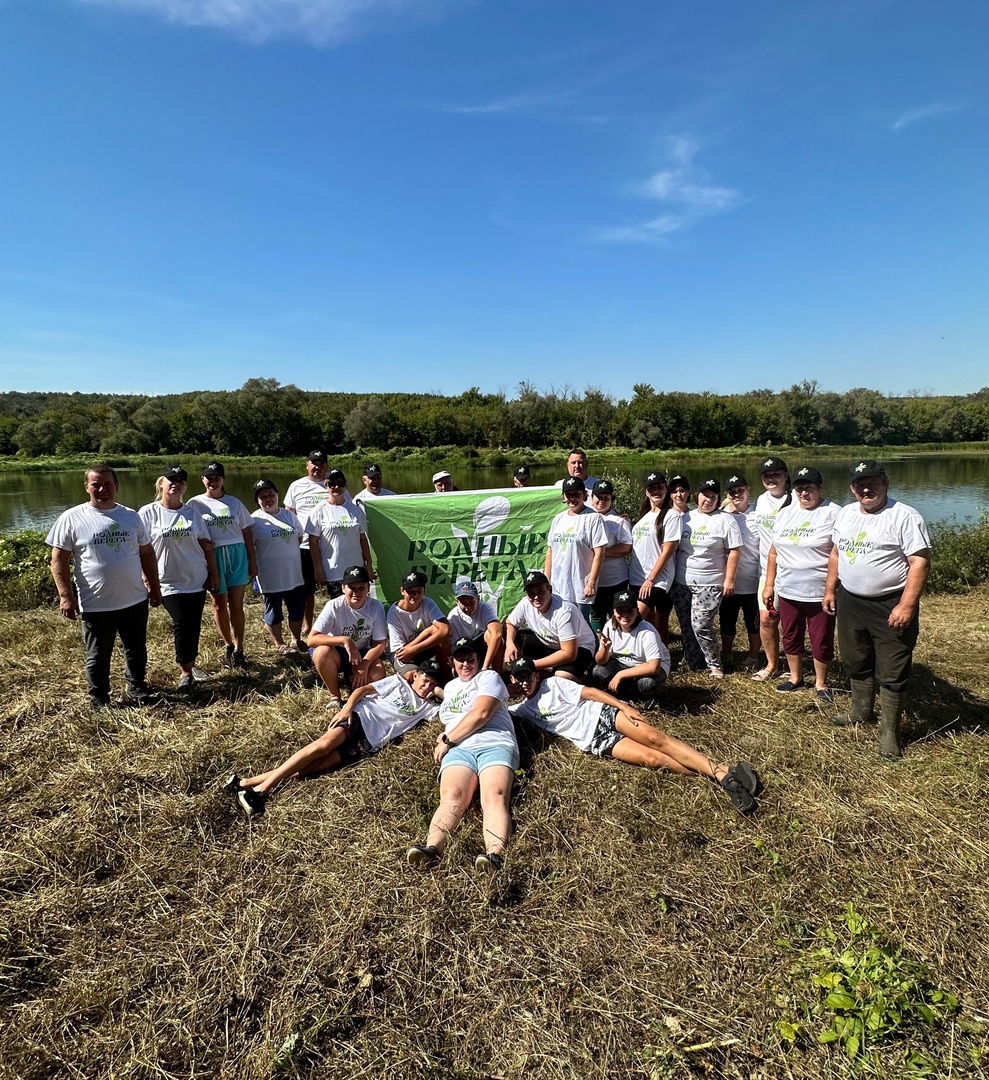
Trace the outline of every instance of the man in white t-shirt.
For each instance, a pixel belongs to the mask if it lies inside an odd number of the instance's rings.
[[[118,480],[114,469],[99,463],[85,472],[85,488],[90,501],[62,512],[45,540],[52,549],[50,568],[60,597],[60,615],[72,621],[80,617],[86,656],[86,676],[90,700],[95,710],[110,705],[110,662],[117,635],[124,653],[129,703],[144,705],[160,700],[146,682],[148,607],[162,604],[156,556],[146,527],[136,511],[116,503]]]
[[[857,501],[842,508],[836,516],[823,607],[836,616],[841,659],[851,680],[852,702],[849,712],[830,718],[837,727],[872,720],[876,683],[880,691],[880,756],[889,759],[900,758],[899,729],[919,626],[919,602],[929,574],[931,546],[927,525],[917,510],[888,497],[889,480],[877,461],[868,458],[852,466],[850,490]]]
[[[456,605],[448,614],[451,641],[466,637],[482,660],[482,670],[502,670],[504,654],[504,629],[493,604],[481,600],[477,585],[470,580],[462,579],[457,584],[454,591]]]
[[[363,489],[354,496],[354,503],[361,504],[368,500],[395,495],[394,491],[384,488],[382,481],[382,470],[378,464],[370,463],[364,467],[362,477]]]
[[[328,493],[324,485],[328,466],[328,459],[324,450],[316,449],[309,454],[306,464],[307,475],[291,483],[285,493],[284,506],[298,517],[305,531],[311,515],[320,504],[328,499]],[[314,567],[309,548],[309,535],[305,534],[301,543],[300,552],[301,566],[306,595],[302,634],[307,635],[312,625],[314,611],[316,586]]]
[[[591,498],[593,488],[598,478],[588,475],[588,461],[586,453],[580,449],[575,449],[570,452],[567,462],[568,476],[556,482],[555,486],[562,488],[568,479],[577,478],[583,481],[586,489],[587,499]]]
[[[555,595],[547,577],[542,571],[532,570],[527,573],[523,583],[525,594],[506,619],[506,645],[505,660],[508,664],[523,655],[533,659],[538,668],[551,669],[559,677],[580,680],[591,664],[596,646],[596,636],[575,605]]]
[[[401,580],[401,598],[387,611],[388,643],[388,659],[397,675],[417,667],[422,660],[437,657],[443,668],[448,667],[450,628],[448,621],[434,601],[425,595],[426,575],[418,571],[410,571]]]

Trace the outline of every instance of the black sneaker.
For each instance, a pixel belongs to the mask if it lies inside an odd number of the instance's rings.
[[[504,865],[504,856],[494,853],[482,853],[475,858],[475,870],[493,873],[503,870]]]
[[[225,665],[228,667],[234,667],[235,648],[232,644],[225,645]]]
[[[124,699],[125,703],[130,706],[152,706],[161,703],[161,694],[147,685],[130,687],[127,692]]]
[[[409,864],[415,867],[423,869],[429,869],[437,865],[440,859],[440,853],[435,846],[414,844],[407,850],[406,857]]]
[[[720,785],[728,795],[733,805],[741,814],[748,815],[755,811],[757,804],[753,794],[748,791],[733,768],[719,781]]]
[[[762,786],[761,781],[757,773],[751,764],[745,761],[741,761],[728,771],[734,775],[748,792],[754,796],[758,795]]]
[[[237,793],[237,800],[248,818],[255,816],[260,816],[264,814],[268,795],[253,788],[241,788]]]
[[[246,668],[245,656],[242,650],[234,650],[232,658],[232,663],[233,667],[242,669]]]
[[[805,689],[805,685],[803,682],[797,683],[793,682],[788,679],[777,684],[775,687],[776,692],[783,693],[788,693],[801,691]]]
[[[236,773],[232,773],[223,785],[223,789],[232,795],[237,796],[241,790],[241,779]]]

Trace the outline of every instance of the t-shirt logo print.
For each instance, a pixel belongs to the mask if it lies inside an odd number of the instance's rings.
[[[119,553],[121,545],[127,540],[129,533],[125,531],[121,532],[118,522],[113,522],[106,531],[98,534],[94,537],[92,542],[94,546],[106,546],[111,548],[115,553]]]
[[[364,628],[366,624],[366,619],[362,616],[350,627],[346,631],[347,636],[351,638],[351,640],[356,640],[362,636],[364,632]]]

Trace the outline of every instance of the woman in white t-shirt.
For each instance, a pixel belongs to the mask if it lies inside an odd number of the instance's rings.
[[[192,503],[182,502],[189,482],[186,470],[176,466],[166,468],[156,482],[156,500],[140,508],[138,512],[148,531],[157,561],[163,603],[172,623],[176,662],[181,670],[179,689],[188,691],[203,674],[194,666],[199,652],[202,618],[207,592],[217,587],[217,569],[213,553],[213,545],[199,509]]]
[[[772,532],[775,518],[781,509],[792,504],[791,480],[785,461],[777,456],[769,456],[760,465],[760,475],[764,490],[757,499],[754,512],[751,518],[751,527],[759,540],[760,575],[759,594],[761,643],[766,656],[766,666],[750,676],[754,681],[765,682],[774,678],[777,670],[780,649],[779,616],[774,606],[766,607],[764,599],[766,574],[769,550],[772,545]]]
[[[206,492],[189,500],[200,510],[214,545],[214,552],[219,578],[217,588],[211,594],[214,622],[225,646],[225,659],[228,666],[245,667],[244,646],[245,615],[244,598],[247,585],[257,574],[253,537],[253,520],[244,504],[237,498],[225,492],[225,471],[222,464],[214,461],[204,465],[202,478]]]
[[[681,533],[681,515],[673,506],[665,474],[661,471],[652,471],[646,477],[639,519],[632,528],[632,544],[628,572],[629,585],[638,595],[638,606],[640,614],[654,625],[667,649],[669,645],[669,616],[673,606],[669,593],[675,570],[675,557]]]
[[[248,817],[263,815],[271,790],[278,784],[337,769],[375,754],[436,713],[442,693],[438,688],[439,666],[435,660],[427,660],[415,669],[354,688],[345,704],[325,734],[292,755],[278,767],[242,780],[235,772],[227,781],[225,787],[238,801]]]
[[[694,671],[707,669],[712,678],[721,679],[723,674],[719,637],[715,629],[715,621],[723,596],[732,596],[735,586],[735,579],[742,543],[740,531],[734,517],[719,509],[720,481],[712,478],[702,482],[697,489],[697,509],[684,514],[674,582],[671,592],[677,612],[687,666]]]
[[[613,616],[602,629],[594,666],[590,673],[590,682],[599,688],[608,690],[622,700],[641,700],[643,708],[653,708],[657,692],[668,676],[670,668],[670,655],[654,626],[642,618],[637,606],[635,594],[627,588],[614,596]]]
[[[748,641],[748,654],[740,669],[750,674],[760,670],[760,632],[759,592],[760,576],[759,539],[753,527],[755,508],[749,501],[750,490],[746,477],[737,473],[728,477],[725,485],[727,496],[721,508],[735,516],[743,541],[736,578],[734,595],[723,598],[720,610],[720,624],[723,655],[731,655],[735,639],[738,616],[742,614]]]
[[[251,514],[255,522],[253,529],[258,570],[257,581],[264,600],[264,626],[276,647],[284,655],[308,650],[301,640],[305,610],[306,592],[299,552],[305,533],[300,520],[294,512],[279,505],[279,491],[270,479],[259,479],[253,487],[258,509]],[[284,643],[282,632],[283,604],[287,608],[291,645]]]
[[[827,705],[834,699],[827,685],[829,669],[834,657],[835,616],[822,607],[832,543],[833,524],[840,508],[823,497],[823,477],[816,468],[804,467],[795,472],[793,484],[794,502],[775,516],[768,558],[763,600],[768,608],[776,594],[784,646],[790,677],[776,685],[777,692],[792,692],[804,689],[802,669],[805,631],[810,638],[817,698]]]

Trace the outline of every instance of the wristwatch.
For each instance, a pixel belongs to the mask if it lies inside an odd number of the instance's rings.
[[[440,741],[448,747],[455,747],[457,744],[449,739],[445,731],[440,736]]]

